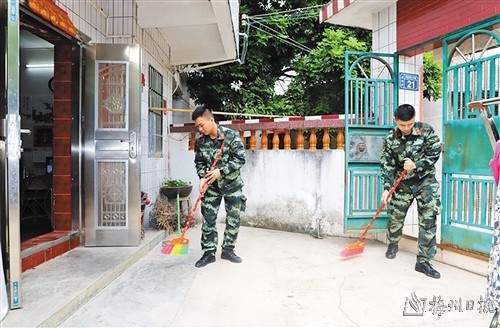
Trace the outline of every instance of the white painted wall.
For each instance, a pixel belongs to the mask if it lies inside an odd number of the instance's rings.
[[[242,177],[245,184],[243,191],[248,200],[245,215],[242,219],[242,225],[306,233],[314,235],[341,235],[344,223],[344,150],[319,150],[315,151],[303,150],[258,150],[254,151],[246,150],[246,162],[241,171]],[[171,135],[182,142],[171,142],[171,156],[169,177],[193,182],[194,186],[191,196],[191,206],[195,202],[198,196],[198,179],[194,166],[194,151],[189,151],[182,134],[175,133]],[[224,222],[225,216],[224,203],[219,212],[219,221]],[[201,215],[199,209],[195,219],[201,220]]]
[[[247,151],[247,163],[242,171],[242,176],[245,183],[244,191],[247,196],[247,210],[243,223],[247,225],[289,231],[309,233],[313,235],[342,235],[344,223],[344,189],[345,155],[343,150],[319,150],[315,151],[303,150],[270,150],[268,151]]]

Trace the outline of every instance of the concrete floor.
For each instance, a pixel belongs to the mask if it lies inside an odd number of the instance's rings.
[[[190,249],[187,255],[165,255],[160,252],[162,235],[156,231],[148,231],[140,248],[78,248],[23,274],[23,308],[9,312],[0,327],[41,326],[88,327],[249,326],[409,327],[487,327],[492,316],[481,302],[484,298],[486,280],[484,276],[434,261],[434,266],[442,275],[441,279],[433,279],[414,271],[415,254],[401,249],[395,260],[387,260],[384,255],[387,245],[369,240],[362,255],[347,259],[341,259],[338,252],[356,240],[337,237],[319,239],[306,235],[246,227],[242,227],[235,251],[244,261],[239,265],[221,259],[219,250],[216,262],[200,269],[193,266],[202,254],[199,244],[200,226],[189,229]],[[219,232],[222,236],[224,226],[220,225]]]

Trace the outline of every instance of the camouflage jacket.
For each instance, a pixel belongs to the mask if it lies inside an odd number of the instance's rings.
[[[441,152],[441,143],[433,128],[428,124],[420,122],[416,122],[410,134],[406,136],[401,133],[397,127],[387,134],[383,142],[381,158],[381,171],[384,190],[389,190],[399,176],[403,169],[404,158],[409,158],[415,163],[416,169],[407,172],[402,181],[420,180],[429,175],[435,175],[435,164],[439,159]]]
[[[245,163],[245,149],[241,141],[239,134],[232,130],[218,125],[218,134],[216,138],[212,139],[208,136],[202,135],[198,137],[195,147],[195,167],[200,180],[208,172],[221,145],[224,141],[224,146],[222,154],[216,166],[220,170],[221,175],[217,180],[218,185],[221,190],[230,191],[234,189],[243,187],[243,182],[240,175],[240,169]]]

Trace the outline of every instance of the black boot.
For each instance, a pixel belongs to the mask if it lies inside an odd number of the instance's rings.
[[[439,279],[440,277],[440,273],[432,267],[430,263],[428,262],[420,262],[422,263],[417,263],[415,266],[415,270],[419,272],[423,273],[428,276],[432,278]]]
[[[390,243],[388,246],[388,248],[385,254],[386,258],[390,259],[394,259],[396,256],[397,251],[398,253],[398,244],[394,244]]]
[[[242,261],[242,259],[238,256],[235,254],[233,250],[224,250],[223,248],[221,255],[221,259],[225,259],[228,260],[233,263],[241,263]]]
[[[201,268],[202,267],[206,266],[207,264],[215,262],[216,259],[214,254],[210,252],[205,252],[201,258],[195,263],[195,267]]]

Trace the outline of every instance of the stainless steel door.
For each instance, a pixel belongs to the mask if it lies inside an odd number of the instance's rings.
[[[140,90],[141,85],[140,62],[140,49],[138,45],[124,45],[99,44],[86,47],[86,64],[84,133],[85,147],[84,155],[85,173],[85,234],[84,238],[86,246],[131,246],[138,245],[141,239],[140,212],[140,162],[139,158],[140,112]]]

